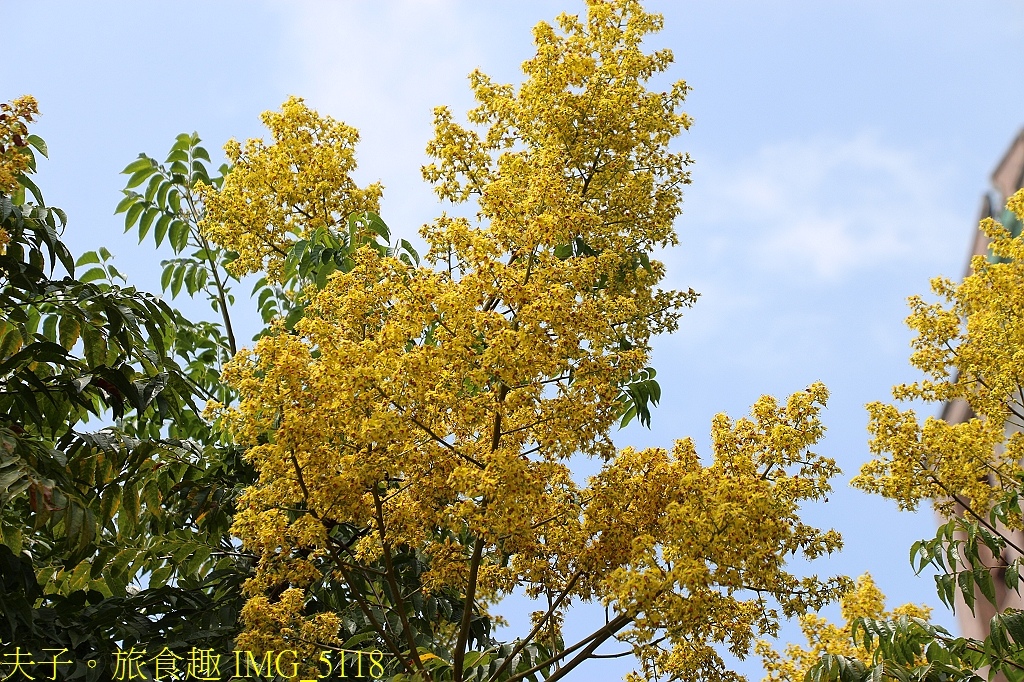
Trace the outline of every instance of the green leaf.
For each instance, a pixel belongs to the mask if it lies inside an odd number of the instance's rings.
[[[144,194],[145,201],[151,203],[156,195],[158,189],[163,181],[163,177],[156,173],[150,180],[148,185]]]
[[[85,516],[84,509],[79,505],[73,502],[69,502],[65,512],[64,520],[65,522],[65,533],[69,540],[76,541],[82,533],[85,520]]]
[[[67,216],[65,212],[61,209],[54,206],[51,210],[53,214],[57,216],[60,222],[62,228],[67,225]]]
[[[161,290],[166,291],[177,267],[175,263],[164,261],[164,269],[161,278]]]
[[[957,581],[961,592],[968,607],[974,614],[975,596],[975,581],[973,572],[968,570],[963,570],[957,576]]]
[[[19,173],[17,176],[17,180],[20,185],[31,192],[37,203],[41,206],[45,205],[41,192],[34,182],[29,177],[23,173]],[[24,203],[24,199],[23,199],[17,203]]]
[[[1020,559],[1016,559],[1007,566],[1004,575],[1004,581],[1008,589],[1012,589],[1019,594],[1020,580]]]
[[[171,281],[171,285],[170,285],[172,297],[176,297],[181,289],[185,274],[187,269],[183,266],[179,266],[175,271]]]
[[[140,514],[140,504],[138,491],[134,481],[130,480],[124,485],[121,496],[121,509],[118,515],[119,522],[125,528],[126,532],[133,533]]]
[[[57,330],[58,316],[54,315],[48,315],[42,327],[42,334],[51,342],[56,342],[57,338]]]
[[[185,563],[185,572],[189,574],[198,574],[201,567],[209,558],[212,552],[212,548],[208,546],[198,546]]]
[[[188,243],[188,224],[180,220],[173,220],[170,226],[170,231],[169,240],[176,253],[179,253],[187,247]]]
[[[187,162],[189,157],[185,149],[175,146],[166,158],[165,163],[182,162]]]
[[[172,184],[172,189],[169,193],[168,198],[168,202],[172,211],[176,214],[181,214],[181,195],[179,190]]]
[[[46,143],[42,138],[34,134],[27,135],[27,142],[44,156],[48,158],[48,152]]]
[[[142,214],[146,207],[143,202],[139,201],[131,206],[127,211],[125,222],[125,233],[132,228]]]
[[[172,214],[168,213],[164,213],[157,222],[154,234],[156,245],[159,247],[166,235],[169,227],[174,218]]]
[[[141,244],[149,230],[155,219],[161,213],[158,209],[150,207],[144,211],[142,218],[139,223],[138,232],[139,230],[139,243]]]
[[[104,362],[106,355],[106,340],[102,333],[92,324],[86,324],[81,327],[81,336],[84,346],[84,353],[88,364],[93,367],[97,367]]]
[[[104,491],[101,497],[100,512],[100,523],[104,525],[110,521],[118,510],[120,506],[121,494],[121,488],[117,484],[108,486]]]
[[[59,321],[58,332],[58,340],[61,346],[70,351],[77,342],[80,336],[81,325],[79,321],[76,317],[69,315],[62,315]]]
[[[1006,611],[1002,615],[1002,621],[1008,632],[1018,646],[1024,646],[1024,612],[1018,611],[1014,612]]]
[[[149,582],[151,588],[158,588],[166,585],[174,569],[173,565],[167,564],[153,571],[150,577]]]
[[[150,166],[150,167],[140,170],[132,174],[127,183],[125,189],[131,189],[140,185],[156,171],[155,167]]]
[[[131,175],[154,167],[155,162],[144,154],[140,154],[139,158],[127,165],[121,173]]]
[[[933,576],[936,583],[936,591],[942,603],[951,609],[955,608],[954,583],[955,576],[950,574],[941,574]]]
[[[174,185],[169,181],[165,181],[161,183],[155,199],[155,204],[166,211],[166,204],[167,194]]]
[[[75,263],[76,267],[78,267],[89,264],[97,264],[101,262],[98,254],[94,251],[87,251],[81,255]]]
[[[83,283],[90,283],[90,282],[106,280],[107,277],[105,269],[99,267],[88,270],[79,277],[79,281]]]
[[[991,604],[995,605],[996,601],[994,585],[990,571],[984,567],[978,567],[973,570],[975,583],[983,595]]]
[[[129,207],[139,200],[139,196],[137,193],[125,191],[126,196],[120,201],[115,210],[114,214],[116,215],[128,210]]]

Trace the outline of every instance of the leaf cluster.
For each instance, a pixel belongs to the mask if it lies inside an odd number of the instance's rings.
[[[0,194],[0,232],[7,242],[0,254],[0,514],[1,643],[23,646],[45,662],[47,647],[77,652],[74,679],[110,679],[112,647],[119,644],[167,642],[173,647],[216,641],[229,650],[241,606],[240,591],[249,563],[228,534],[232,506],[248,468],[237,449],[227,448],[198,412],[200,402],[218,394],[209,372],[209,350],[220,359],[223,337],[209,334],[209,326],[192,324],[159,298],[128,288],[105,248],[85,254],[76,261],[59,237],[68,220],[63,211],[44,205],[40,190],[23,174],[14,195]],[[94,432],[82,427],[93,418],[114,423]],[[98,656],[104,665],[89,669],[84,662]],[[26,190],[38,203],[25,204]]]

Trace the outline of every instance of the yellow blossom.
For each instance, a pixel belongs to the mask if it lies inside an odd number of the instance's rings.
[[[972,273],[960,285],[942,277],[932,281],[932,289],[943,301],[931,304],[916,296],[910,298],[911,314],[907,324],[917,332],[910,361],[927,376],[918,382],[893,388],[896,399],[921,399],[931,402],[966,400],[974,417],[956,425],[931,417],[921,423],[914,412],[879,403],[868,404],[872,452],[877,455],[852,482],[857,486],[896,500],[902,508],[913,509],[923,500],[932,499],[940,510],[952,514],[956,502],[983,512],[1004,491],[1015,491],[1023,474],[1024,440],[1018,430],[1024,425],[1024,395],[1021,382],[1024,372],[1024,236],[1012,237],[999,223],[987,218],[980,227],[991,240],[992,259],[977,255],[971,262]],[[1011,198],[1007,206],[1024,220],[1024,189]]]
[[[249,139],[244,146],[233,139],[224,148],[233,168],[219,191],[205,185],[201,190],[207,211],[199,227],[209,239],[238,253],[238,258],[228,266],[238,276],[264,270],[272,283],[279,280],[284,255],[292,242],[318,229],[339,231],[342,223],[351,213],[366,210],[377,212],[382,189],[378,183],[360,189],[350,177],[356,166],[354,147],[359,137],[355,129],[308,108],[301,98],[291,97],[283,104],[280,112],[265,112],[261,118],[274,140],[269,144],[260,139]]]
[[[28,144],[28,123],[32,122],[39,112],[37,103],[34,97],[26,95],[15,99],[8,103],[0,103],[0,193],[12,195],[19,187],[17,176],[29,168],[29,157],[25,151]],[[0,247],[6,248],[6,241],[0,241]]]
[[[441,216],[421,232],[430,249],[420,267],[364,247],[351,255],[352,266],[308,292],[304,316],[289,333],[277,328],[233,361],[223,374],[241,398],[224,416],[260,477],[242,496],[234,530],[259,557],[244,616],[246,646],[270,648],[311,618],[301,608],[316,579],[345,581],[364,613],[373,614],[394,586],[361,597],[351,571],[394,577],[393,554],[407,550],[423,563],[422,594],[456,594],[481,613],[517,589],[541,601],[536,637],[556,650],[573,602],[602,602],[613,616],[596,641],[617,637],[632,645],[642,670],[659,669],[679,678],[729,679],[714,645],[744,654],[758,635],[776,632],[778,617],[819,607],[847,589],[845,579],[797,578],[785,569],[785,557],[798,553],[809,560],[840,548],[840,536],[802,523],[799,505],[826,496],[836,463],[811,451],[825,431],[818,418],[828,392],[818,383],[782,402],[763,397],[744,420],[715,417],[710,461],[703,463],[688,438],[669,449],[617,450],[609,436],[620,415],[619,389],[650,362],[650,338],[673,330],[696,293],[661,290],[664,266],[651,258],[654,248],[671,245],[689,159],[668,145],[690,122],[681,109],[685,83],[655,93],[646,84],[672,61],[669,51],[643,52],[640,43],[662,23],[633,0],[590,0],[585,18],[564,15],[535,29],[536,56],[523,66],[527,79],[519,88],[495,84],[478,72],[470,78],[479,106],[469,114],[471,127],[460,127],[447,109],[438,109],[426,176],[444,200],[478,202],[476,220]],[[217,201],[262,212],[266,194],[243,164],[231,174],[220,197],[208,194],[208,235],[246,251],[243,269],[275,268],[273,254],[296,230],[283,219],[229,219]],[[273,185],[279,196],[318,184],[354,185],[302,156]],[[418,663],[393,622],[410,608],[396,602],[376,636]],[[594,457],[599,472],[582,485],[574,478],[570,463],[579,457]],[[451,622],[419,622],[430,642],[451,641]],[[257,146],[235,158],[250,161],[271,148]],[[457,640],[451,670],[459,669]]]
[[[800,618],[801,629],[807,640],[809,648],[805,649],[795,644],[787,645],[783,654],[778,653],[764,640],[759,641],[756,648],[764,663],[767,674],[763,682],[803,682],[807,673],[825,654],[838,655],[858,660],[868,666],[872,664],[872,651],[866,650],[855,642],[852,635],[852,623],[857,617],[883,620],[907,616],[926,620],[930,615],[930,608],[909,603],[894,609],[890,612],[885,610],[884,597],[868,573],[858,578],[854,589],[841,599],[842,626],[834,625],[817,614],[807,614]]]

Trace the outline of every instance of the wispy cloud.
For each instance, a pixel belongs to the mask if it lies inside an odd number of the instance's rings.
[[[853,272],[908,259],[917,260],[932,258],[938,249],[947,248],[941,236],[962,233],[965,228],[947,196],[952,177],[950,168],[936,167],[911,152],[883,145],[874,135],[861,134],[847,140],[821,139],[768,144],[752,155],[731,163],[712,163],[697,171],[698,215],[690,217],[721,230],[718,246],[746,259],[759,269],[810,275],[821,280],[836,282]]]

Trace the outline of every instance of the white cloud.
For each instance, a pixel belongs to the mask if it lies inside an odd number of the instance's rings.
[[[885,146],[872,135],[862,134],[847,140],[822,139],[766,145],[753,155],[731,164],[710,163],[696,172],[694,209],[689,218],[725,231],[726,248],[751,260],[755,266],[771,271],[809,273],[816,279],[836,282],[852,272],[907,259],[932,258],[944,245],[943,236],[963,233],[964,224],[947,197],[952,175],[948,168],[936,168],[910,152]]]

